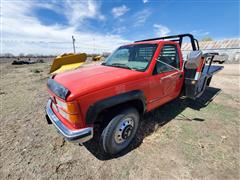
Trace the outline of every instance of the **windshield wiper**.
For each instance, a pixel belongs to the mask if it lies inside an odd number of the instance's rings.
[[[118,63],[108,64],[104,63],[106,64],[102,64],[105,65],[115,67],[125,68],[128,69],[132,70],[133,69],[125,64]]]

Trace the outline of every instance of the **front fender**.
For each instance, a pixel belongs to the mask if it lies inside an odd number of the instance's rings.
[[[134,100],[139,100],[142,102],[143,108],[144,113],[146,109],[146,99],[143,92],[139,90],[136,90],[125,93],[119,94],[115,96],[111,97],[98,101],[89,107],[89,108],[86,115],[86,124],[92,125],[98,116],[101,111],[107,108],[109,108],[119,104]]]

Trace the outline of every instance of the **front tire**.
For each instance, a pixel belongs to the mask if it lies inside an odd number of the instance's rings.
[[[138,111],[134,108],[130,107],[125,109],[120,113],[113,117],[113,118],[105,128],[102,133],[101,136],[101,142],[100,140],[101,146],[102,146],[104,151],[109,154],[116,154],[118,153],[127,147],[131,142],[135,136],[138,128],[139,120],[139,115]]]

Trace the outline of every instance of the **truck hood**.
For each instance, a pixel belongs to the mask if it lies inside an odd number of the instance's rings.
[[[56,75],[53,79],[66,88],[71,92],[70,96],[66,99],[71,100],[82,95],[89,93],[112,86],[130,81],[136,80],[144,76],[144,73],[138,71],[121,68],[106,66],[100,65],[96,65],[98,66],[86,67],[82,68],[68,72]]]

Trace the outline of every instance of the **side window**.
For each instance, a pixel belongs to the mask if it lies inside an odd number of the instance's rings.
[[[164,72],[171,71],[175,68],[179,69],[180,65],[179,57],[178,55],[178,51],[176,45],[170,44],[166,45],[165,44],[163,48],[162,48],[160,53],[155,67],[154,74]]]

